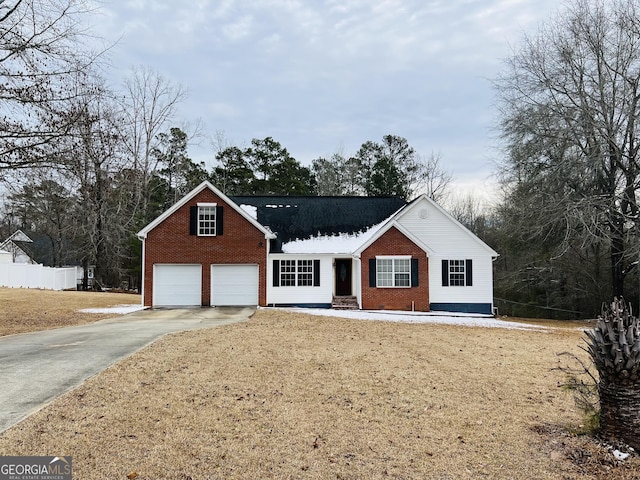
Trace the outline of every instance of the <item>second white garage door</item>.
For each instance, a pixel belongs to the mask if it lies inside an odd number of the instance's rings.
[[[211,306],[253,306],[258,305],[258,265],[211,265]]]

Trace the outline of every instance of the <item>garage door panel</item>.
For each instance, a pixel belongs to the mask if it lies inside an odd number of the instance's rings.
[[[200,306],[202,302],[201,298],[202,292],[202,265],[166,264],[164,265],[154,265],[154,273],[153,306]]]
[[[211,270],[211,306],[253,306],[258,304],[258,265],[212,265]]]

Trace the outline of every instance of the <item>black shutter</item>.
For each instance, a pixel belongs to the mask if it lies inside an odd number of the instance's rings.
[[[472,281],[473,277],[472,270],[472,260],[468,258],[465,262],[466,283],[466,286],[472,286],[473,282]]]
[[[189,234],[192,235],[197,235],[198,219],[198,207],[196,206],[191,206],[190,209],[190,221]]]
[[[320,286],[320,260],[314,260],[313,263],[313,286]]]
[[[279,260],[273,260],[273,286],[277,288],[280,284],[279,267]]]
[[[370,260],[369,258],[369,286],[372,287],[376,287],[376,260],[375,258],[371,258]]]
[[[449,286],[449,261],[447,260],[442,260],[442,286]]]
[[[419,275],[418,262],[418,258],[412,258],[411,261],[411,287],[418,287],[419,285]]]
[[[216,209],[216,235],[219,236],[223,235],[223,207],[221,206],[217,206]]]

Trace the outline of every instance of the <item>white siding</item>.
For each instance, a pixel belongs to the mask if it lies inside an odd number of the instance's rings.
[[[493,303],[493,293],[492,256],[496,254],[491,249],[481,242],[471,233],[438,208],[424,199],[417,202],[400,217],[398,223],[409,231],[428,247],[430,303]],[[473,262],[473,285],[462,287],[442,287],[441,261],[454,259],[466,260],[470,258]]]
[[[267,273],[267,305],[282,304],[328,304],[332,303],[334,284],[333,261],[333,256],[323,255],[269,254]],[[299,286],[273,287],[273,260],[320,260],[320,286],[299,287]]]
[[[430,303],[493,303],[492,263],[490,258],[466,255],[458,254],[459,255],[448,257],[437,257],[433,256],[429,258],[429,293]],[[449,260],[451,259],[471,259],[473,263],[473,286],[442,286],[442,260]]]

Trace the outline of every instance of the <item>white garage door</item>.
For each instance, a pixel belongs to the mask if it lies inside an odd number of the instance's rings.
[[[201,306],[202,282],[202,265],[166,264],[164,265],[154,265],[153,292],[153,306]]]
[[[258,305],[258,265],[211,265],[211,306],[253,306]]]

